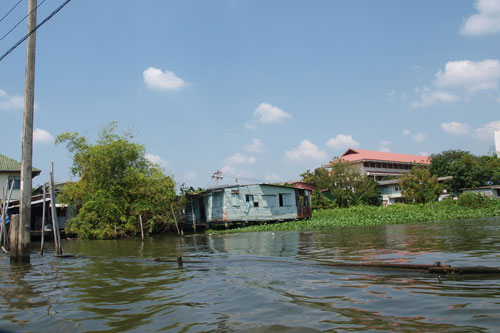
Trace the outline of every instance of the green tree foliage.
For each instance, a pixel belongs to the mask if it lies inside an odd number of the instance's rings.
[[[431,160],[430,172],[438,177],[447,176],[452,176],[453,178],[449,183],[450,185],[448,189],[457,194],[461,188],[471,188],[486,185],[490,183],[496,184],[500,184],[500,159],[493,155],[490,156],[486,155],[479,157],[474,155],[469,152],[457,150],[448,150],[438,154],[431,155],[432,161]]]
[[[370,177],[361,175],[358,169],[354,168],[349,164],[337,159],[335,163],[332,163],[331,170],[324,167],[317,168],[312,173],[309,169],[301,175],[304,182],[314,185],[316,189],[312,197],[313,207],[318,208],[330,208],[332,201],[325,200],[327,195],[333,198],[333,205],[336,207],[347,207],[361,204],[376,205],[380,205],[380,190],[377,183]]]
[[[87,139],[77,133],[63,133],[57,137],[56,144],[66,143],[67,148],[73,157],[72,174],[79,178],[78,182],[66,184],[60,197],[63,202],[80,206],[79,214],[68,222],[67,228],[82,238],[90,238],[105,239],[134,235],[140,232],[138,216],[142,214],[144,222],[148,228],[146,232],[158,232],[165,228],[168,220],[172,222],[171,205],[176,203],[175,184],[171,176],[166,176],[158,165],[153,164],[146,159],[144,146],[131,142],[132,136],[129,132],[121,135],[116,133],[117,123],[112,123],[101,131],[99,137],[94,144],[89,143]]]
[[[432,175],[429,169],[423,166],[414,166],[409,172],[400,178],[399,183],[402,187],[402,191],[408,203],[414,203],[418,204],[432,202],[438,199],[439,196],[442,191],[442,187],[438,182],[436,175]]]

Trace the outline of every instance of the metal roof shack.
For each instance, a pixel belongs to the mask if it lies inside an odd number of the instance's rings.
[[[282,185],[262,183],[263,184],[239,185],[223,185],[208,188],[202,192],[187,194],[188,201],[185,210],[185,223],[207,227],[213,224],[223,223],[227,226],[233,222],[259,222],[289,220],[302,219],[311,217],[312,212],[311,203],[311,191]]]

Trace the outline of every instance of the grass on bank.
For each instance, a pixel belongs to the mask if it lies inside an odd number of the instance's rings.
[[[218,232],[225,233],[269,231],[312,230],[318,230],[327,228],[351,226],[368,226],[394,224],[409,224],[443,220],[452,220],[500,216],[500,200],[487,198],[483,196],[480,198],[476,195],[468,195],[456,201],[451,199],[424,205],[394,204],[386,207],[366,206],[357,206],[346,208],[315,210],[311,219],[249,226],[221,231],[210,230],[211,233]]]

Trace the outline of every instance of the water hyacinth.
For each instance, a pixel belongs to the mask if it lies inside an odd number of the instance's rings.
[[[340,227],[357,226],[366,226],[396,224],[405,224],[422,223],[434,221],[454,220],[500,216],[500,200],[491,199],[487,198],[486,203],[483,207],[474,208],[461,205],[455,201],[449,200],[427,204],[414,205],[402,204],[395,204],[385,207],[363,206],[356,206],[347,208],[314,210],[311,220],[290,221],[281,223],[269,223],[238,228],[221,231],[217,231],[211,230],[211,232],[247,232],[270,231],[309,230],[316,230]]]

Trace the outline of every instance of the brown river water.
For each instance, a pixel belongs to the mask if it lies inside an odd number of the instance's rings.
[[[441,222],[427,224],[340,228],[325,231],[303,232],[296,231],[231,234],[201,234],[182,237],[162,236],[139,240],[97,241],[68,240],[63,243],[65,253],[75,254],[76,258],[55,258],[50,247],[43,257],[33,251],[31,264],[10,264],[8,256],[0,255],[0,331],[28,331],[75,332],[100,331],[243,332],[382,331],[500,331],[500,276],[439,276],[424,272],[323,266],[322,262],[377,262],[431,264],[436,261],[455,266],[500,266],[500,218]],[[151,258],[174,258],[178,256],[184,257],[184,268],[178,268],[176,263],[147,261]],[[33,243],[33,250],[39,247],[39,243]]]

